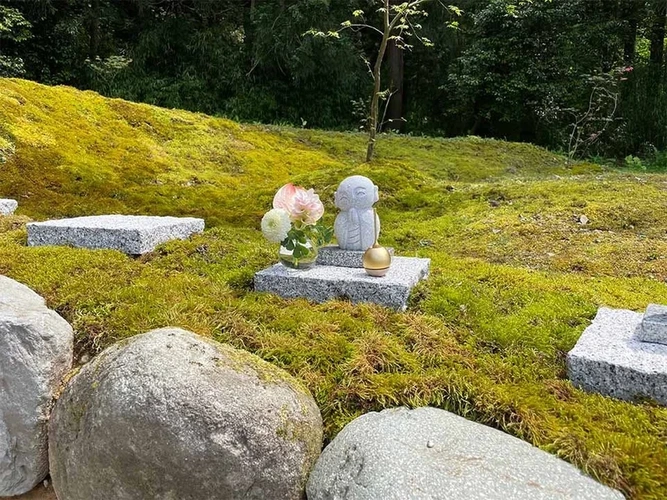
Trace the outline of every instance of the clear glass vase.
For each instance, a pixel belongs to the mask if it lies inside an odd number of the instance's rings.
[[[292,250],[289,250],[281,245],[279,252],[279,259],[281,263],[287,267],[294,269],[308,269],[312,267],[316,264],[318,253],[317,245],[308,239],[305,245],[308,250],[308,254],[299,258],[295,258]]]

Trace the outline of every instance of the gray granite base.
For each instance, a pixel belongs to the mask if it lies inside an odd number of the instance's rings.
[[[18,201],[11,199],[0,199],[0,215],[12,215],[18,206]]]
[[[72,246],[81,248],[118,250],[127,254],[138,255],[153,251],[157,245],[176,239],[185,239],[193,234],[203,232],[204,219],[148,216],[104,215],[30,223],[27,226],[29,246],[45,246],[49,245]]]
[[[667,405],[667,345],[640,341],[636,336],[641,327],[643,315],[632,311],[600,308],[594,321],[584,332],[575,347],[567,356],[567,366],[568,376],[574,385],[588,391],[620,399],[632,401],[643,398],[648,398],[662,405]]]
[[[286,298],[305,298],[319,303],[334,299],[345,299],[355,303],[374,303],[401,311],[406,309],[411,291],[418,282],[428,276],[431,259],[395,257],[386,277],[378,278],[368,276],[363,269],[334,266],[318,266],[305,270],[294,270],[278,264],[256,273],[254,280],[255,290],[261,292],[271,292]]]
[[[318,251],[317,265],[355,268],[363,268],[363,257],[366,251],[346,250],[342,249],[338,246],[332,246],[321,247]],[[394,254],[394,248],[387,248],[392,258]]]
[[[658,343],[667,345],[667,306],[662,305],[650,304],[647,309],[642,320],[641,328],[638,333],[637,338],[642,341]]]

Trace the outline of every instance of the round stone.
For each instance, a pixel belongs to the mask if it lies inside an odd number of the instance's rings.
[[[623,500],[620,493],[598,483],[571,465],[527,443],[495,429],[468,420],[437,408],[421,408],[413,410],[399,408],[363,415],[346,426],[323,452],[310,477],[307,488],[308,500],[352,499],[357,500],[423,500],[457,499],[518,500]]]
[[[115,500],[178,499],[302,499],[307,476],[321,450],[322,426],[320,413],[311,395],[287,373],[249,353],[205,339],[180,329],[161,329],[137,336],[110,348],[87,364],[70,383],[57,403],[50,424],[50,465],[54,488],[59,498],[70,500],[108,500],[111,491]]]
[[[47,424],[54,397],[58,391],[62,380],[71,368],[73,348],[73,332],[71,326],[55,312],[48,309],[43,298],[24,285],[0,275],[0,497],[16,496],[30,491],[48,475],[48,465]]]

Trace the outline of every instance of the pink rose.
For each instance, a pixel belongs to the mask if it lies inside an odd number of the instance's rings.
[[[316,223],[322,216],[324,212],[324,207],[318,196],[313,189],[307,190],[289,183],[279,189],[274,198],[273,203],[274,208],[282,209],[288,212],[292,221],[310,225]]]
[[[324,211],[324,207],[319,197],[314,191],[313,189],[307,190],[302,189],[297,191],[294,201],[294,209],[291,215],[293,221],[299,221],[305,224],[310,225],[315,224],[323,215]]]
[[[290,183],[288,183],[279,189],[274,197],[273,202],[273,207],[277,209],[282,209],[286,211],[291,215],[294,210],[294,203],[297,192],[301,190],[301,191],[305,190],[303,188],[297,187]]]

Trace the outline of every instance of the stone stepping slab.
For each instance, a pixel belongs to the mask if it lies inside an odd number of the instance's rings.
[[[296,270],[277,264],[255,274],[254,282],[256,291],[273,293],[286,298],[305,298],[318,303],[336,299],[347,299],[354,303],[374,303],[397,310],[404,311],[407,307],[409,296],[415,285],[428,276],[431,259],[399,257],[395,257],[389,271],[385,277],[379,278],[368,276],[363,269],[318,265],[306,270]]]
[[[0,215],[12,215],[18,207],[18,201],[11,199],[0,199]]]
[[[632,401],[641,398],[649,398],[662,405],[667,405],[667,345],[641,341],[638,334],[641,330],[643,315],[632,311],[600,308],[594,321],[584,332],[574,348],[567,356],[567,364],[568,376],[574,385],[588,391],[620,399]]]
[[[176,239],[185,239],[193,234],[202,232],[205,226],[204,219],[150,216],[112,215],[102,215],[29,223],[27,226],[29,246],[73,246],[79,248],[118,250],[131,255],[138,255],[153,251],[159,244]]]

